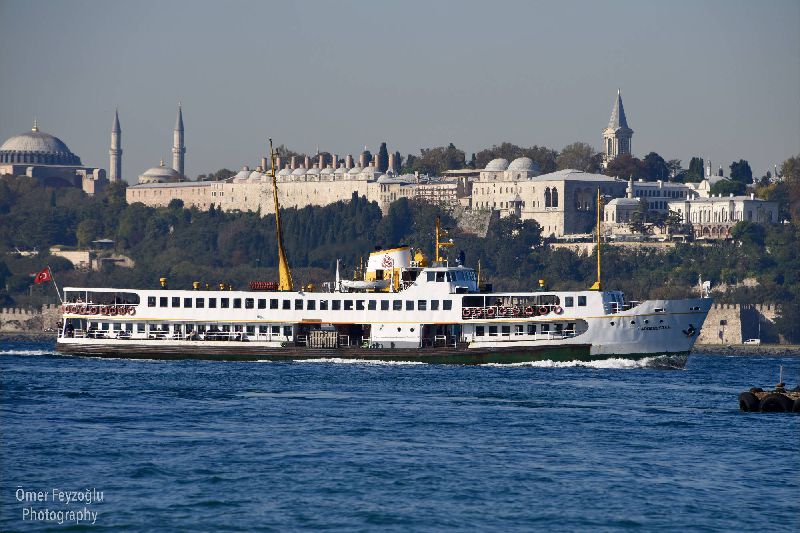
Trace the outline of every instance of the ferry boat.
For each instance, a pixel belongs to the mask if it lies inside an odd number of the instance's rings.
[[[279,264],[279,282],[254,282],[246,292],[221,285],[218,290],[201,289],[199,282],[186,290],[171,290],[164,278],[159,290],[65,287],[63,318],[57,340],[57,350],[66,354],[131,358],[193,358],[231,360],[295,360],[328,358],[460,364],[517,363],[545,360],[582,361],[610,358],[639,359],[664,355],[681,365],[693,347],[711,305],[711,298],[669,300],[627,301],[622,291],[601,291],[598,239],[598,278],[592,289],[579,291],[548,291],[543,284],[528,292],[495,292],[480,282],[480,271],[447,259],[442,252],[452,245],[436,222],[435,255],[430,263],[421,251],[406,246],[372,251],[360,279],[353,281],[337,279],[320,290],[310,286],[295,289],[283,247],[277,188],[273,177]]]

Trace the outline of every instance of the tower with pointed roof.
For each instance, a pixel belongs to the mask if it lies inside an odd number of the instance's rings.
[[[111,133],[111,140],[109,154],[109,182],[115,182],[122,179],[121,164],[122,155],[123,151],[121,147],[121,129],[117,110],[115,110],[115,116]]]
[[[172,150],[173,158],[172,168],[177,171],[180,176],[184,176],[184,161],[186,149],[184,143],[184,128],[182,116],[182,108],[179,102],[177,118],[173,134],[173,146]]]
[[[634,132],[629,128],[626,117],[621,97],[621,93],[619,89],[612,111],[609,123],[603,132],[603,166],[607,167],[610,162],[620,155],[628,154],[632,154],[631,143],[632,136]]]

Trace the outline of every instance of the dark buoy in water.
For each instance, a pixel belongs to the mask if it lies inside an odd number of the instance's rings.
[[[748,391],[739,394],[739,409],[744,412],[780,412],[785,413],[789,412],[800,413],[800,386],[788,391],[786,390],[782,375],[782,365],[780,371],[779,383],[777,383],[774,391],[765,391],[759,387],[753,387]]]

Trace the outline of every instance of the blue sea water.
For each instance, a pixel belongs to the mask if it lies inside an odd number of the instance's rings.
[[[773,386],[782,363],[785,381],[793,387],[800,379],[800,358],[691,356],[684,370],[654,369],[616,360],[586,365],[544,363],[506,367],[320,362],[268,363],[173,362],[93,359],[55,356],[51,344],[0,344],[1,403],[0,408],[0,530],[276,530],[330,529],[351,531],[512,530],[602,531],[635,530],[747,531],[760,528],[800,531],[800,416],[788,414],[750,414],[738,412],[737,393],[751,386]],[[25,509],[66,511],[86,508],[98,513],[93,526],[23,520]],[[89,505],[51,501],[53,491],[102,491],[102,500]],[[48,493],[48,502],[19,502],[19,490]]]

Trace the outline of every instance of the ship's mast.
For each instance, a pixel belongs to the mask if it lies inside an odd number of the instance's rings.
[[[451,238],[448,242],[442,241],[442,237],[447,237],[449,232],[441,230],[440,217],[436,216],[435,249],[435,261],[440,262],[444,260],[440,253],[440,249],[444,247],[445,248],[452,247],[454,244]]]
[[[272,140],[270,137],[269,142],[271,166],[271,173],[273,188],[273,195],[275,214],[277,239],[279,260],[279,282],[278,289],[281,291],[293,291],[293,282],[291,273],[285,253],[283,243],[280,211],[278,197],[277,184],[275,168],[275,155],[273,148]]]
[[[597,224],[596,228],[597,238],[597,278],[595,283],[590,288],[590,290],[601,290],[601,217],[600,213],[601,209],[601,192],[599,187],[597,193]]]

